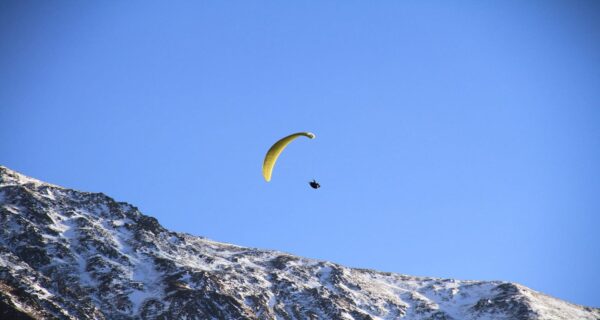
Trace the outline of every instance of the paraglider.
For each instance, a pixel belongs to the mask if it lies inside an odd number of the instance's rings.
[[[277,160],[279,156],[286,147],[291,142],[299,137],[304,136],[313,140],[316,136],[312,133],[308,132],[298,132],[285,137],[281,139],[271,146],[265,156],[262,168],[262,172],[264,179],[268,182],[271,180],[273,169]],[[321,186],[313,180],[317,186],[316,188],[313,186],[312,181],[310,186],[316,189]]]

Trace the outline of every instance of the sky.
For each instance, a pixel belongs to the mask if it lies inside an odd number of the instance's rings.
[[[44,181],[80,190],[98,192],[131,203],[169,229],[244,246],[276,250],[351,266],[413,275],[463,279],[513,281],[572,303],[600,307],[600,194],[600,4],[595,1],[159,1],[1,1],[0,6],[0,164]],[[313,131],[317,138],[294,140],[278,160],[271,183],[264,182],[260,170],[265,152],[279,138],[298,131]],[[306,183],[314,178],[323,186],[313,191]]]

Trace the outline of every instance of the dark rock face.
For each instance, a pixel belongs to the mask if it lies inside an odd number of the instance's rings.
[[[513,283],[424,278],[343,267],[329,262],[307,259],[282,253],[234,246],[167,230],[156,219],[142,214],[132,205],[115,201],[103,194],[80,192],[44,183],[21,175],[4,167],[0,167],[0,269],[0,319],[345,319],[600,319],[600,310],[573,305],[547,296]]]

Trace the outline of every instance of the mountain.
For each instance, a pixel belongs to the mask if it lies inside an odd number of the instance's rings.
[[[565,302],[514,283],[497,281],[466,281],[411,276],[345,267],[334,263],[299,257],[280,252],[235,246],[165,229],[155,218],[144,215],[134,206],[113,199],[101,193],[82,192],[42,182],[0,166],[0,319],[439,319],[600,319],[600,309],[580,306]]]

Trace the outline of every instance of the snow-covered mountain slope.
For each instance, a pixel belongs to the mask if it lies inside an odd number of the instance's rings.
[[[0,168],[0,319],[573,319],[600,319],[600,309],[579,306],[550,297],[514,283],[494,281],[470,281],[417,277],[344,267],[333,263],[297,257],[280,252],[241,247],[167,230],[154,218],[141,214],[134,206],[114,200],[101,193],[80,192],[45,183],[22,175],[5,167]]]

